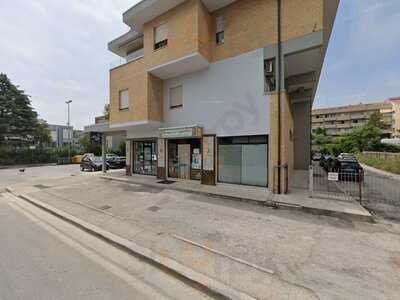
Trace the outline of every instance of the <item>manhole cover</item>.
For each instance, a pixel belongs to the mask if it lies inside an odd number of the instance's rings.
[[[176,181],[166,180],[161,180],[163,181],[159,181],[156,183],[165,184],[171,184],[175,182]]]
[[[50,188],[50,186],[42,185],[43,184],[38,184],[36,185],[32,185],[35,187],[39,189],[45,189]]]
[[[111,208],[111,206],[107,205],[105,205],[98,208],[101,210],[107,210]]]
[[[152,206],[147,209],[153,212],[156,212],[160,210],[161,208],[157,206]]]

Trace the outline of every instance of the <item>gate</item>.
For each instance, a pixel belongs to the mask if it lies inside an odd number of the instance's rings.
[[[363,187],[364,175],[362,171],[356,172],[348,172],[348,173],[340,171],[336,172],[328,172],[317,164],[312,164],[309,169],[309,189],[310,197],[323,198],[347,201],[351,201],[355,200],[362,203]]]

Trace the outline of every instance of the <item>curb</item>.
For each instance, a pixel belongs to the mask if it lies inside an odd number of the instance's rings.
[[[220,198],[225,199],[229,199],[247,203],[250,203],[258,205],[271,206],[275,206],[275,201],[269,200],[268,199],[264,200],[259,200],[251,198],[238,197],[234,196],[223,195],[215,193],[199,191],[170,185],[167,186],[155,183],[149,183],[137,182],[129,180],[123,178],[119,178],[102,175],[101,174],[100,178],[107,180],[120,182],[128,184],[138,184],[144,186],[162,188],[166,189],[173,190],[195,194],[207,196],[211,196]]]
[[[222,195],[214,193],[198,191],[194,191],[189,189],[184,188],[176,187],[170,185],[165,189],[180,191],[189,193],[215,197],[259,205],[279,209],[302,211],[308,213],[315,215],[321,215],[340,218],[343,219],[355,221],[368,222],[373,223],[375,221],[372,215],[365,215],[355,214],[348,212],[342,212],[334,211],[318,208],[303,206],[301,205],[272,200],[268,199],[264,201],[255,199],[231,196]],[[138,184],[143,186],[154,187],[162,187],[158,184],[137,182],[130,180],[101,175],[100,178],[107,180],[120,182],[128,184]]]
[[[6,165],[0,166],[0,170],[5,169],[11,169],[28,168],[36,167],[49,166],[57,166],[57,164],[55,163],[46,163],[42,164],[35,164],[17,165]]]
[[[13,195],[59,218],[112,245],[131,255],[140,258],[149,263],[193,285],[197,288],[203,290],[212,295],[224,299],[256,300],[256,298],[205,275],[191,269],[168,257],[159,254],[150,249],[141,246],[136,243],[104,230],[92,224],[86,222],[65,212],[26,195],[15,195],[10,187],[5,189]]]

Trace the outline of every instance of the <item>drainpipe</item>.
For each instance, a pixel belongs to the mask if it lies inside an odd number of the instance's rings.
[[[281,71],[282,59],[281,30],[281,0],[277,0],[277,53],[278,57],[277,70],[278,80],[277,84],[278,98],[278,104],[277,102],[278,110],[278,143],[277,148],[278,146],[277,169],[277,177],[278,181],[277,188],[277,193],[280,194],[281,192],[281,145],[282,141],[281,132],[281,81],[282,73]]]

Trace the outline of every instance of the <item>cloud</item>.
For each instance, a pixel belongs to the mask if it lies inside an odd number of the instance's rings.
[[[107,42],[126,32],[128,28],[122,21],[122,13],[138,0],[98,0],[60,1],[44,0],[40,1],[22,0],[14,0],[12,4],[8,1],[0,1],[0,67],[0,71],[8,74],[12,81],[26,91],[31,97],[33,105],[40,115],[50,123],[61,124],[66,123],[66,99],[74,100],[71,107],[72,123],[77,128],[81,128],[85,125],[93,122],[95,116],[101,114],[104,105],[108,100],[108,75],[110,62],[118,58],[107,50]]]
[[[380,0],[353,0],[351,1],[342,1],[338,13],[323,69],[316,97],[315,106],[338,105],[345,105],[362,101],[377,101],[400,94],[399,86],[395,84],[399,81],[400,61],[398,57],[398,50],[400,46],[400,26],[398,26],[400,15],[400,1]]]

